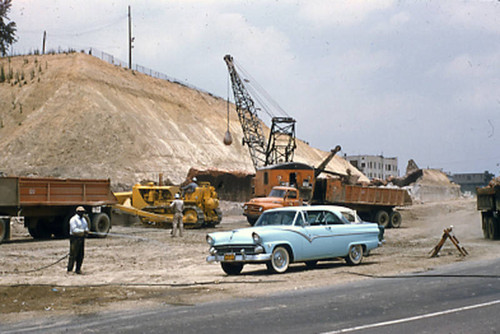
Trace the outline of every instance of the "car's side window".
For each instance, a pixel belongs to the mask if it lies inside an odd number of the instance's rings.
[[[307,220],[309,224],[309,225],[313,226],[322,225],[324,224],[324,212],[322,211],[309,211]]]
[[[325,220],[327,225],[342,224],[344,224],[343,223],[339,217],[333,213],[329,212],[326,212],[325,215]]]

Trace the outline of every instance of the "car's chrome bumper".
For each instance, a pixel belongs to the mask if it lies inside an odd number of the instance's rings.
[[[263,253],[265,254],[247,255],[235,255],[233,260],[226,260],[224,255],[211,255],[206,258],[206,261],[210,263],[213,262],[263,262],[270,261],[271,257],[272,254],[271,254]]]

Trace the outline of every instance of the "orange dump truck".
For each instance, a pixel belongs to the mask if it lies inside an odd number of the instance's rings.
[[[394,208],[402,206],[411,205],[411,199],[406,190],[400,189],[350,185],[343,183],[341,177],[329,178],[317,178],[320,171],[308,165],[300,163],[285,163],[279,165],[269,166],[257,170],[254,180],[254,193],[256,197],[244,204],[244,214],[252,226],[263,211],[276,207],[300,205],[307,203],[313,205],[321,205],[328,204],[345,206],[355,210],[364,220],[376,222],[380,225],[387,227],[400,227],[402,220],[401,214]],[[288,189],[279,193],[283,195],[281,199],[269,194],[278,194],[274,190],[280,188]],[[290,187],[298,192],[298,196],[291,192]]]
[[[68,179],[33,177],[0,177],[0,243],[10,238],[10,223],[13,218],[22,218],[31,236],[36,239],[48,238],[52,236],[59,237],[66,237],[69,233],[69,219],[74,215],[76,206],[84,206],[87,212],[90,230],[95,232],[100,236],[106,236],[111,226],[111,213],[112,205],[118,203],[111,190],[109,179]]]

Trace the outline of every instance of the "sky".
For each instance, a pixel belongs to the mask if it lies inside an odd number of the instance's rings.
[[[296,119],[297,137],[320,149],[329,150],[337,145],[342,145],[341,154],[354,155],[364,154],[398,158],[400,174],[404,175],[408,160],[412,159],[422,168],[438,168],[451,173],[480,173],[488,171],[498,176],[500,172],[500,0],[475,1],[317,0],[291,1],[273,0],[151,0],[147,1],[95,0],[14,0],[8,18],[16,23],[18,40],[11,48],[12,53],[21,54],[42,49],[42,32],[47,31],[46,50],[96,48],[128,63],[128,6],[132,7],[133,63],[147,67],[226,99],[228,95],[228,71],[222,57],[229,53],[247,74],[272,97],[288,115]],[[261,118],[270,126],[269,117],[263,112]],[[274,116],[285,116],[279,110]]]

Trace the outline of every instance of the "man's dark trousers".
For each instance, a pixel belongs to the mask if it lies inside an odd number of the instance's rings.
[[[67,271],[72,271],[74,264],[75,260],[76,262],[76,272],[80,272],[84,256],[84,242],[85,238],[83,237],[74,236],[70,236],[70,252]]]

